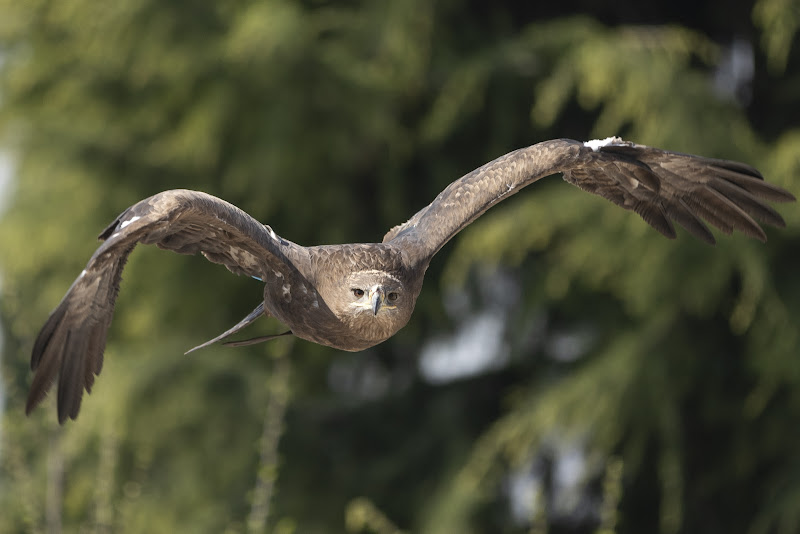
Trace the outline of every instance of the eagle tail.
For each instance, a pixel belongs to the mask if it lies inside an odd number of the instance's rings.
[[[257,319],[264,314],[264,304],[262,301],[254,310],[238,323],[218,336],[187,351],[185,354],[188,354],[199,349],[206,347],[245,328]]]

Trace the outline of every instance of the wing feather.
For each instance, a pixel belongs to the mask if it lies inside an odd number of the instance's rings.
[[[732,182],[722,180],[718,180],[709,184],[716,192],[728,199],[750,215],[763,223],[778,227],[785,227],[785,223],[782,217],[771,207],[763,203],[751,193]]]
[[[666,215],[676,222],[694,236],[704,242],[711,245],[715,244],[715,238],[709,229],[695,213],[681,200],[669,206]]]
[[[424,268],[436,252],[458,232],[495,204],[545,176],[561,171],[566,181],[636,213],[663,235],[673,239],[676,235],[673,220],[703,242],[713,244],[716,240],[704,221],[728,234],[736,230],[765,242],[766,234],[756,221],[778,227],[785,226],[784,220],[767,202],[786,202],[795,200],[793,195],[780,187],[767,183],[755,168],[742,163],[677,153],[627,142],[617,138],[610,138],[602,142],[583,143],[566,139],[543,142],[502,156],[450,184],[435,200],[412,217],[409,221],[390,230],[382,241],[402,247],[411,265]]]
[[[131,206],[100,234],[100,239],[105,240],[92,257],[40,331],[32,350],[31,367],[35,372],[26,407],[27,414],[45,397],[49,389],[58,381],[58,415],[60,423],[77,416],[84,390],[90,391],[96,375],[102,370],[104,349],[124,266],[130,253],[137,243],[151,244],[183,254],[201,253],[210,261],[224,265],[233,272],[263,279],[272,267],[285,260],[285,247],[294,245],[277,237],[270,229],[231,204],[204,193],[184,190],[174,190],[163,192]]]
[[[383,243],[390,243],[401,248],[410,267],[416,269],[424,269],[435,253],[456,234],[495,204],[511,196],[527,185],[545,176],[559,172],[569,167],[582,151],[584,144],[568,139],[559,139],[541,143],[506,154],[486,164],[452,183],[437,196],[433,202],[418,212],[408,221],[391,229],[383,238]]]

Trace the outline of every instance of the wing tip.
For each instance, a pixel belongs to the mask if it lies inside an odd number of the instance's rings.
[[[125,255],[97,269],[87,268],[75,281],[57,307],[50,315],[37,336],[31,352],[31,369],[34,373],[24,411],[28,416],[42,402],[57,382],[57,408],[59,424],[63,424],[68,418],[76,419],[79,411],[84,390],[89,393],[102,367],[107,331],[111,321],[119,284],[119,276]]]
[[[694,232],[687,229],[695,238],[710,246],[716,246],[717,242],[711,231],[706,228],[706,232]]]
[[[31,389],[28,396],[25,407],[25,415],[29,416],[33,411],[44,399],[47,395],[47,393],[52,386],[52,381],[47,387],[42,390],[37,390]]]

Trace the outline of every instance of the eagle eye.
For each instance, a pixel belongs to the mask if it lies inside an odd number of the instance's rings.
[[[356,298],[360,298],[363,297],[364,293],[364,290],[359,288],[352,288],[351,290],[353,294]]]
[[[391,303],[397,301],[398,297],[399,299],[399,294],[396,292],[391,292],[387,294],[387,301]]]

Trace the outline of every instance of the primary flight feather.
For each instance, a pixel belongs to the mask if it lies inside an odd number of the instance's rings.
[[[542,177],[562,172],[565,180],[637,214],[666,237],[675,238],[674,221],[707,244],[716,242],[705,221],[728,235],[736,230],[765,242],[766,236],[759,222],[782,228],[785,221],[767,202],[794,201],[794,195],[765,181],[757,169],[741,163],[680,154],[612,138],[584,143],[567,139],[546,141],[499,157],[450,184],[434,200],[405,223],[391,229],[380,243],[332,245],[305,247],[290,242],[233,205],[203,192],[170,189],[130,206],[99,235],[102,243],[42,328],[32,349],[31,367],[35,372],[25,411],[29,414],[58,380],[58,422],[77,417],[84,390],[89,392],[102,366],[104,348],[124,265],[136,243],[151,244],[183,254],[203,254],[208,260],[264,282],[264,301],[249,315],[230,330],[196,348],[202,347],[238,331],[262,315],[273,316],[288,326],[289,333],[306,340],[346,351],[359,351],[385,341],[409,322],[430,260],[445,243],[492,206]]]

